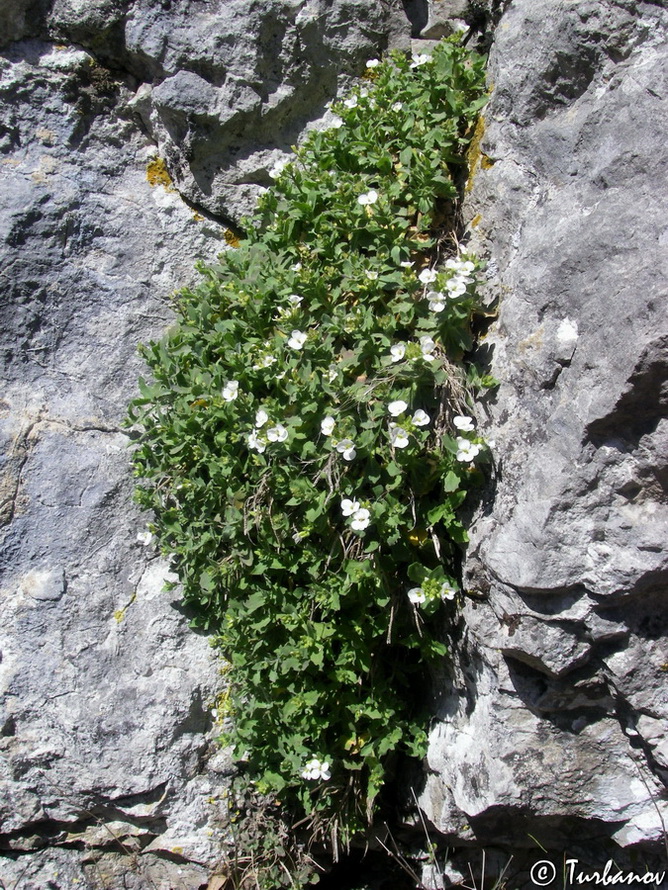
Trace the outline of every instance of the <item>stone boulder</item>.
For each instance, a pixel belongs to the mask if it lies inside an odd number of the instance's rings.
[[[210,258],[223,244],[221,226],[196,217],[173,189],[148,183],[147,167],[156,150],[130,119],[118,115],[117,103],[129,91],[82,50],[31,42],[13,45],[0,60],[0,97],[10,113],[2,144],[0,234],[2,261],[2,321],[0,337],[5,380],[0,405],[1,466],[0,521],[3,539],[0,650],[0,875],[20,888],[71,887],[114,869],[129,874],[130,886],[170,886],[164,855],[181,857],[190,886],[198,886],[219,854],[215,849],[217,810],[208,802],[231,765],[203,769],[211,755],[219,666],[205,637],[192,633],[174,595],[163,592],[168,568],[149,541],[145,517],[133,504],[129,438],[121,423],[143,365],[136,351],[139,341],[159,334],[172,318],[169,294],[192,278],[195,257]],[[148,848],[140,863],[132,864],[133,855]]]
[[[144,366],[136,346],[160,335],[173,320],[172,293],[196,279],[195,261],[213,261],[226,246],[224,223],[204,208],[231,215],[248,210],[267,178],[266,169],[346,81],[391,41],[407,42],[410,25],[399,4],[338,0],[325,8],[314,3],[180,3],[116,0],[33,2],[10,0],[1,9],[0,98],[4,112],[0,130],[0,343],[5,383],[0,398],[0,574],[0,882],[26,890],[83,886],[167,890],[205,886],[219,865],[229,836],[225,798],[233,765],[217,741],[216,700],[222,689],[221,667],[206,636],[192,631],[177,594],[163,590],[170,568],[154,549],[144,515],[132,504],[131,437],[123,422]]]
[[[665,39],[668,14],[662,3],[609,1],[580,3],[515,0],[507,9],[497,29],[488,72],[492,91],[467,203],[471,247],[487,260],[487,300],[499,304],[499,316],[483,339],[479,356],[501,383],[479,412],[479,429],[493,442],[494,476],[473,519],[464,572],[466,599],[459,663],[444,683],[428,759],[430,772],[421,801],[434,825],[453,842],[495,846],[526,860],[540,859],[540,844],[559,859],[566,851],[598,863],[610,856],[629,863],[623,849],[648,857],[665,853],[668,718],[666,584],[668,577],[667,428],[666,190],[663,186],[668,58]]]
[[[408,47],[410,26],[399,0],[335,0],[325,6],[317,0],[272,0],[262,3],[251,0],[220,0],[205,4],[198,0],[156,3],[150,0],[55,0],[47,20],[47,33],[90,50],[103,63],[133,76],[137,93],[131,105],[160,151],[181,194],[198,207],[237,222],[252,211],[259,195],[271,182],[268,172],[278,158],[286,157],[308,124],[322,117],[336,93],[364,70],[364,62],[388,47]]]

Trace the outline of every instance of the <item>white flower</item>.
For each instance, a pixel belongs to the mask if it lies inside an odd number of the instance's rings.
[[[236,399],[238,395],[238,390],[239,384],[237,380],[232,380],[227,382],[224,386],[222,390],[222,398],[226,401],[230,402]]]
[[[370,511],[365,508],[357,509],[352,516],[352,520],[350,524],[350,527],[355,530],[361,531],[367,528],[370,523]]]
[[[404,105],[400,102],[395,102],[391,107],[392,111],[398,112],[402,110]]]
[[[290,269],[291,271],[296,272],[300,271],[302,268],[302,264],[301,262],[297,262],[291,266]]]
[[[349,438],[339,441],[336,447],[337,451],[342,454],[345,461],[352,461],[356,455],[354,444]]]
[[[442,292],[434,291],[429,291],[426,295],[426,297],[430,311],[437,312],[441,312],[445,307],[445,296]]]
[[[410,602],[415,605],[418,605],[426,601],[426,596],[420,587],[409,589],[407,594]]]
[[[433,269],[425,268],[419,273],[418,278],[420,282],[424,285],[431,284],[436,280],[437,276],[437,272]]]
[[[327,378],[330,383],[337,379],[338,375],[338,371],[335,365],[330,365],[327,372]]]
[[[456,428],[461,431],[466,432],[470,432],[474,430],[474,424],[473,420],[470,416],[464,415],[457,415],[453,417],[453,423]]]
[[[423,335],[419,341],[422,354],[422,358],[427,361],[433,361],[435,357],[432,353],[435,348],[435,342],[429,335]]]
[[[345,517],[351,516],[360,509],[360,504],[355,500],[346,498],[341,501],[341,508],[342,512]]]
[[[431,419],[429,415],[422,409],[417,409],[413,415],[412,419],[413,423],[417,426],[425,426],[429,424]]]
[[[257,370],[262,369],[269,367],[277,361],[276,357],[272,355],[264,355],[258,364],[253,365],[253,370]]]
[[[377,67],[381,64],[380,60],[376,58],[372,58],[366,62],[366,67],[372,69]]]
[[[269,171],[269,176],[274,179],[277,179],[283,171],[289,162],[287,159],[280,159],[275,162],[273,166]]]
[[[359,204],[364,205],[370,205],[375,203],[378,199],[378,192],[372,189],[367,192],[360,195],[357,199]]]
[[[296,294],[291,294],[287,299],[292,306],[297,307],[302,303],[304,298]]]
[[[137,534],[136,541],[143,546],[147,546],[152,542],[153,536],[150,531],[145,531]]]
[[[465,281],[458,277],[452,277],[445,285],[449,295],[452,299],[465,294],[467,285]]]
[[[272,442],[282,442],[286,441],[288,437],[288,433],[285,427],[279,423],[274,426],[269,428],[266,432],[267,439]]]
[[[390,428],[390,433],[391,443],[395,448],[399,448],[401,449],[407,447],[409,443],[408,433],[401,427],[391,423]]]
[[[296,350],[301,350],[303,347],[307,339],[307,333],[302,332],[298,330],[293,330],[290,337],[287,342],[288,346]]]
[[[301,774],[302,778],[313,780],[321,780],[326,781],[331,778],[330,765],[327,761],[321,762],[316,758],[314,758],[307,763],[305,768]]]
[[[367,88],[363,88],[360,90],[360,94],[359,94],[361,98],[367,98],[369,94]]]
[[[269,419],[267,412],[263,409],[259,409],[256,413],[255,422],[255,427],[258,429],[262,427]]]
[[[454,600],[457,594],[457,589],[453,587],[446,582],[444,582],[441,586],[439,594],[442,600]]]
[[[255,431],[252,431],[248,436],[247,440],[249,449],[255,450],[259,453],[263,453],[266,449],[266,445],[257,435]]]
[[[477,444],[470,442],[470,440],[460,437],[456,439],[458,450],[456,454],[456,460],[463,462],[472,462],[481,450],[481,446]]]
[[[412,62],[409,68],[413,69],[418,67],[430,61],[431,60],[431,56],[427,54],[412,54]]]
[[[306,764],[305,768],[302,772],[302,777],[308,779],[316,779],[319,777],[320,767],[320,761],[317,759],[312,759]]]
[[[406,268],[412,268],[414,262],[410,261],[402,261],[400,264],[401,267]]]
[[[356,95],[344,100],[344,106],[351,109],[357,107],[358,103],[358,99]]]
[[[335,425],[335,419],[330,416],[326,416],[321,423],[321,431],[323,435],[327,436],[331,436]]]
[[[390,352],[392,360],[392,362],[397,362],[403,359],[405,355],[406,349],[406,345],[403,343],[397,343],[390,348]]]
[[[463,275],[468,275],[474,271],[475,267],[475,263],[459,258],[454,258],[446,261],[445,263],[445,267]]]
[[[329,122],[329,129],[338,129],[342,127],[344,123],[343,119],[338,116],[333,115]]]
[[[378,277],[378,272],[370,270],[366,270],[365,273],[366,277],[370,280],[377,280],[379,276]]]
[[[408,407],[407,403],[402,400],[396,400],[388,404],[388,411],[392,417],[397,417],[404,413]]]

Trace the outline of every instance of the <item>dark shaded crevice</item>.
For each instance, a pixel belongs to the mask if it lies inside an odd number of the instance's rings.
[[[321,876],[317,886],[321,890],[358,890],[362,887],[372,890],[413,890],[415,884],[403,868],[386,853],[382,851],[351,850],[347,855],[331,866],[327,873]]]
[[[536,668],[506,653],[504,657],[513,686],[519,698],[530,713],[539,718],[547,720],[563,732],[578,735],[586,726],[616,714],[616,702],[607,678],[600,669],[600,665],[588,665],[581,669],[578,676],[573,678],[569,675],[568,682],[549,676]]]
[[[668,416],[668,335],[653,341],[647,346],[640,357],[632,374],[628,379],[626,388],[609,414],[590,423],[586,429],[586,441],[590,441],[596,448],[606,444],[611,440],[621,440],[625,445],[637,448],[642,437],[655,431],[660,421]]]
[[[609,621],[622,624],[628,629],[629,633],[648,641],[661,639],[668,635],[668,615],[665,610],[666,578],[662,573],[656,580],[656,584],[648,584],[646,589],[633,594],[628,594],[622,599],[608,601],[609,597],[598,605],[597,611]]]
[[[29,458],[31,449],[30,438],[33,431],[40,421],[39,417],[22,429],[12,444],[9,456],[5,459],[3,469],[4,480],[0,479],[0,496],[5,488],[5,496],[0,502],[0,528],[11,523],[15,517],[21,482],[22,473]]]
[[[411,25],[411,37],[418,38],[422,30],[426,27],[429,17],[429,9],[427,0],[402,0],[402,4],[405,14]]]

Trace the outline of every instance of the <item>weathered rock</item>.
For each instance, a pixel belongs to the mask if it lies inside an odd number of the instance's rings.
[[[325,9],[313,4],[167,3],[57,0],[50,7],[13,0],[0,13],[7,41],[40,34],[43,39],[12,42],[0,57],[0,161],[1,349],[5,380],[0,406],[0,530],[3,536],[0,645],[0,880],[24,890],[81,886],[188,888],[204,885],[221,856],[226,828],[224,794],[232,770],[228,757],[212,741],[218,733],[212,711],[220,687],[219,666],[205,636],[192,632],[177,600],[162,590],[168,568],[146,539],[146,518],[132,504],[131,441],[121,424],[144,367],[136,345],[160,334],[173,319],[170,294],[193,280],[195,259],[212,260],[224,246],[224,225],[186,205],[138,117],[158,120],[166,143],[192,182],[192,200],[220,209],[228,180],[215,174],[202,191],[194,178],[203,174],[183,153],[201,151],[202,164],[234,139],[255,179],[229,192],[230,206],[249,208],[267,164],[333,96],[340,81],[361,70],[365,59],[410,30],[398,4],[336,2]],[[258,148],[258,125],[267,141]]]
[[[429,39],[439,39],[450,35],[460,28],[466,27],[465,18],[469,9],[469,0],[431,0],[428,5],[428,20],[421,32],[421,37]]]
[[[200,0],[156,4],[150,0],[56,0],[48,18],[48,31],[56,38],[73,41],[94,53],[104,64],[132,75],[139,92],[132,104],[166,161],[171,175],[184,197],[208,211],[235,220],[251,212],[260,193],[271,182],[268,171],[276,160],[288,153],[308,123],[321,118],[338,91],[363,70],[365,61],[388,47],[408,46],[410,26],[399,0],[335,0],[325,6],[318,0],[273,0],[261,4],[253,0],[222,0],[204,5]]]
[[[146,520],[131,505],[128,438],[119,425],[142,365],[134,348],[170,323],[169,292],[191,280],[194,258],[211,259],[223,245],[221,224],[192,211],[178,193],[208,212],[238,218],[269,181],[268,170],[371,55],[409,40],[408,10],[416,37],[427,23],[426,3],[358,0],[155,4],[146,0],[9,0],[0,9],[0,96],[4,110],[0,133],[2,300],[0,338],[6,382],[0,402],[0,523],[3,533],[0,648],[0,841],[3,880],[27,890],[78,886],[192,888],[207,882],[227,827],[219,799],[231,765],[211,743],[218,668],[205,639],[191,631],[175,600],[161,592],[166,567],[142,536]],[[422,807],[457,853],[448,873],[467,879],[467,849],[493,844],[487,862],[499,870],[512,850],[521,867],[539,857],[532,837],[551,852],[599,861],[627,847],[648,858],[661,846],[668,769],[665,629],[666,536],[665,303],[660,300],[666,200],[657,184],[665,152],[665,4],[627,0],[517,0],[513,3],[468,2],[466,23],[493,20],[506,5],[490,67],[494,92],[468,208],[474,244],[489,261],[489,297],[501,296],[501,313],[486,342],[501,387],[480,418],[498,464],[493,490],[474,519],[465,576],[469,591],[460,659],[440,693]]]
[[[481,159],[468,200],[473,247],[488,259],[488,299],[500,298],[500,312],[480,351],[501,383],[480,414],[480,430],[494,442],[496,473],[485,504],[474,518],[464,580],[471,594],[463,613],[466,625],[463,660],[443,698],[441,719],[433,732],[429,757],[431,772],[422,801],[437,828],[451,838],[472,839],[460,826],[467,824],[478,842],[531,849],[531,836],[558,855],[579,848],[585,837],[597,838],[586,857],[620,856],[620,847],[641,845],[646,855],[661,852],[668,811],[664,746],[668,731],[665,588],[667,579],[666,406],[666,193],[656,177],[665,164],[667,10],[648,2],[543,2],[515,0],[500,21],[492,53],[489,80],[495,86],[486,117]]]
[[[1,63],[0,96],[11,112],[12,129],[4,138],[2,162],[2,331],[0,336],[5,378],[0,414],[3,449],[0,521],[3,527],[0,650],[0,847],[4,851],[1,878],[24,888],[73,887],[98,869],[76,848],[88,846],[121,872],[133,872],[126,854],[162,838],[194,864],[185,868],[195,887],[219,854],[218,809],[207,802],[226,777],[205,769],[213,724],[211,710],[218,687],[218,667],[206,639],[192,632],[174,600],[162,591],[167,567],[142,540],[147,521],[132,504],[129,439],[120,426],[142,368],[136,344],[160,331],[170,321],[169,293],[190,279],[195,256],[211,257],[221,246],[221,226],[197,218],[174,191],[148,184],[145,168],[154,148],[132,123],[116,115],[113,105],[125,86],[87,95],[94,62],[85,52],[38,43],[15,45]],[[155,886],[175,886],[167,874],[174,864],[152,856]]]

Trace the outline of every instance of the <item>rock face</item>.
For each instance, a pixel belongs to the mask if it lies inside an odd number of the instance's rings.
[[[628,847],[643,855],[665,852],[668,715],[666,628],[667,453],[666,193],[660,172],[664,167],[668,55],[665,38],[668,15],[662,4],[643,2],[549,2],[513,0],[497,28],[488,75],[494,88],[468,203],[472,246],[488,260],[488,296],[500,300],[500,314],[484,340],[481,354],[502,384],[480,413],[480,430],[495,443],[495,479],[474,519],[465,567],[464,651],[449,688],[444,691],[429,753],[430,775],[421,800],[435,824],[449,839],[496,846],[531,861],[542,858],[536,841],[550,851],[600,862]]]
[[[333,3],[171,3],[58,0],[52,4],[15,0],[0,9],[0,103],[0,193],[1,315],[0,336],[5,382],[0,398],[0,530],[2,534],[0,652],[0,885],[28,890],[76,887],[185,888],[205,887],[220,858],[227,823],[222,798],[232,766],[212,740],[219,734],[212,712],[222,680],[207,638],[191,631],[174,595],[162,591],[167,568],[146,537],[146,520],[133,505],[129,438],[121,425],[143,369],[136,345],[160,334],[173,319],[169,295],[194,279],[194,260],[212,260],[225,245],[223,223],[206,214],[205,208],[230,215],[249,208],[270,164],[345,81],[411,25],[398,5],[339,0]],[[182,199],[169,170],[185,195],[203,210],[198,213]]]
[[[249,212],[273,165],[371,55],[453,27],[448,16],[472,22],[500,20],[489,65],[493,93],[467,207],[474,248],[488,259],[488,296],[501,304],[481,351],[502,384],[480,413],[480,427],[495,443],[496,475],[473,519],[464,577],[468,591],[455,669],[440,690],[421,805],[454,850],[450,874],[467,876],[471,850],[485,848],[494,870],[512,855],[519,872],[544,855],[625,863],[657,862],[668,818],[664,786],[668,772],[666,615],[666,326],[661,274],[665,267],[666,4],[639,0],[531,0],[458,2],[410,0],[217,0],[5,0],[0,11],[0,236],[4,388],[0,398],[0,530],[3,534],[0,641],[0,881],[27,890],[74,887],[203,888],[217,865],[227,825],[220,804],[232,767],[212,741],[219,668],[205,638],[192,632],[176,601],[161,590],[167,570],[144,533],[147,519],[132,506],[128,437],[120,425],[142,369],[135,346],[159,334],[172,320],[169,294],[192,280],[194,259],[211,260],[224,247],[225,222]],[[424,881],[443,883],[434,868]]]
[[[151,0],[89,2],[85,0],[55,0],[48,18],[49,33],[90,48],[103,63],[131,74],[140,85],[131,103],[167,165],[181,193],[190,201],[212,213],[238,221],[240,215],[250,213],[262,189],[272,183],[268,171],[297,141],[307,123],[321,117],[340,86],[361,73],[366,60],[388,46],[408,45],[409,25],[399,0],[336,0],[332,3],[319,0],[218,0],[212,4],[198,0],[156,3]]]
[[[172,318],[167,296],[192,275],[192,258],[209,255],[220,246],[221,226],[198,221],[176,193],[148,184],[145,167],[154,148],[130,121],[117,115],[117,102],[128,90],[111,79],[90,88],[96,65],[86,52],[35,42],[12,45],[2,60],[0,95],[10,114],[1,158],[2,347],[5,381],[0,406],[3,449],[0,519],[3,537],[0,645],[0,843],[3,879],[24,888],[71,887],[99,872],[114,874],[114,854],[155,847],[137,868],[137,887],[160,881],[164,871],[159,851],[180,848],[186,859],[205,864],[211,858],[210,841],[202,827],[217,772],[203,773],[219,671],[206,640],[192,633],[163,589],[166,568],[149,544],[142,543],[147,521],[132,504],[128,438],[120,426],[143,363],[135,353],[139,340],[158,333]],[[183,867],[191,886],[197,886],[206,870],[199,865]],[[76,847],[95,849],[84,863]]]

